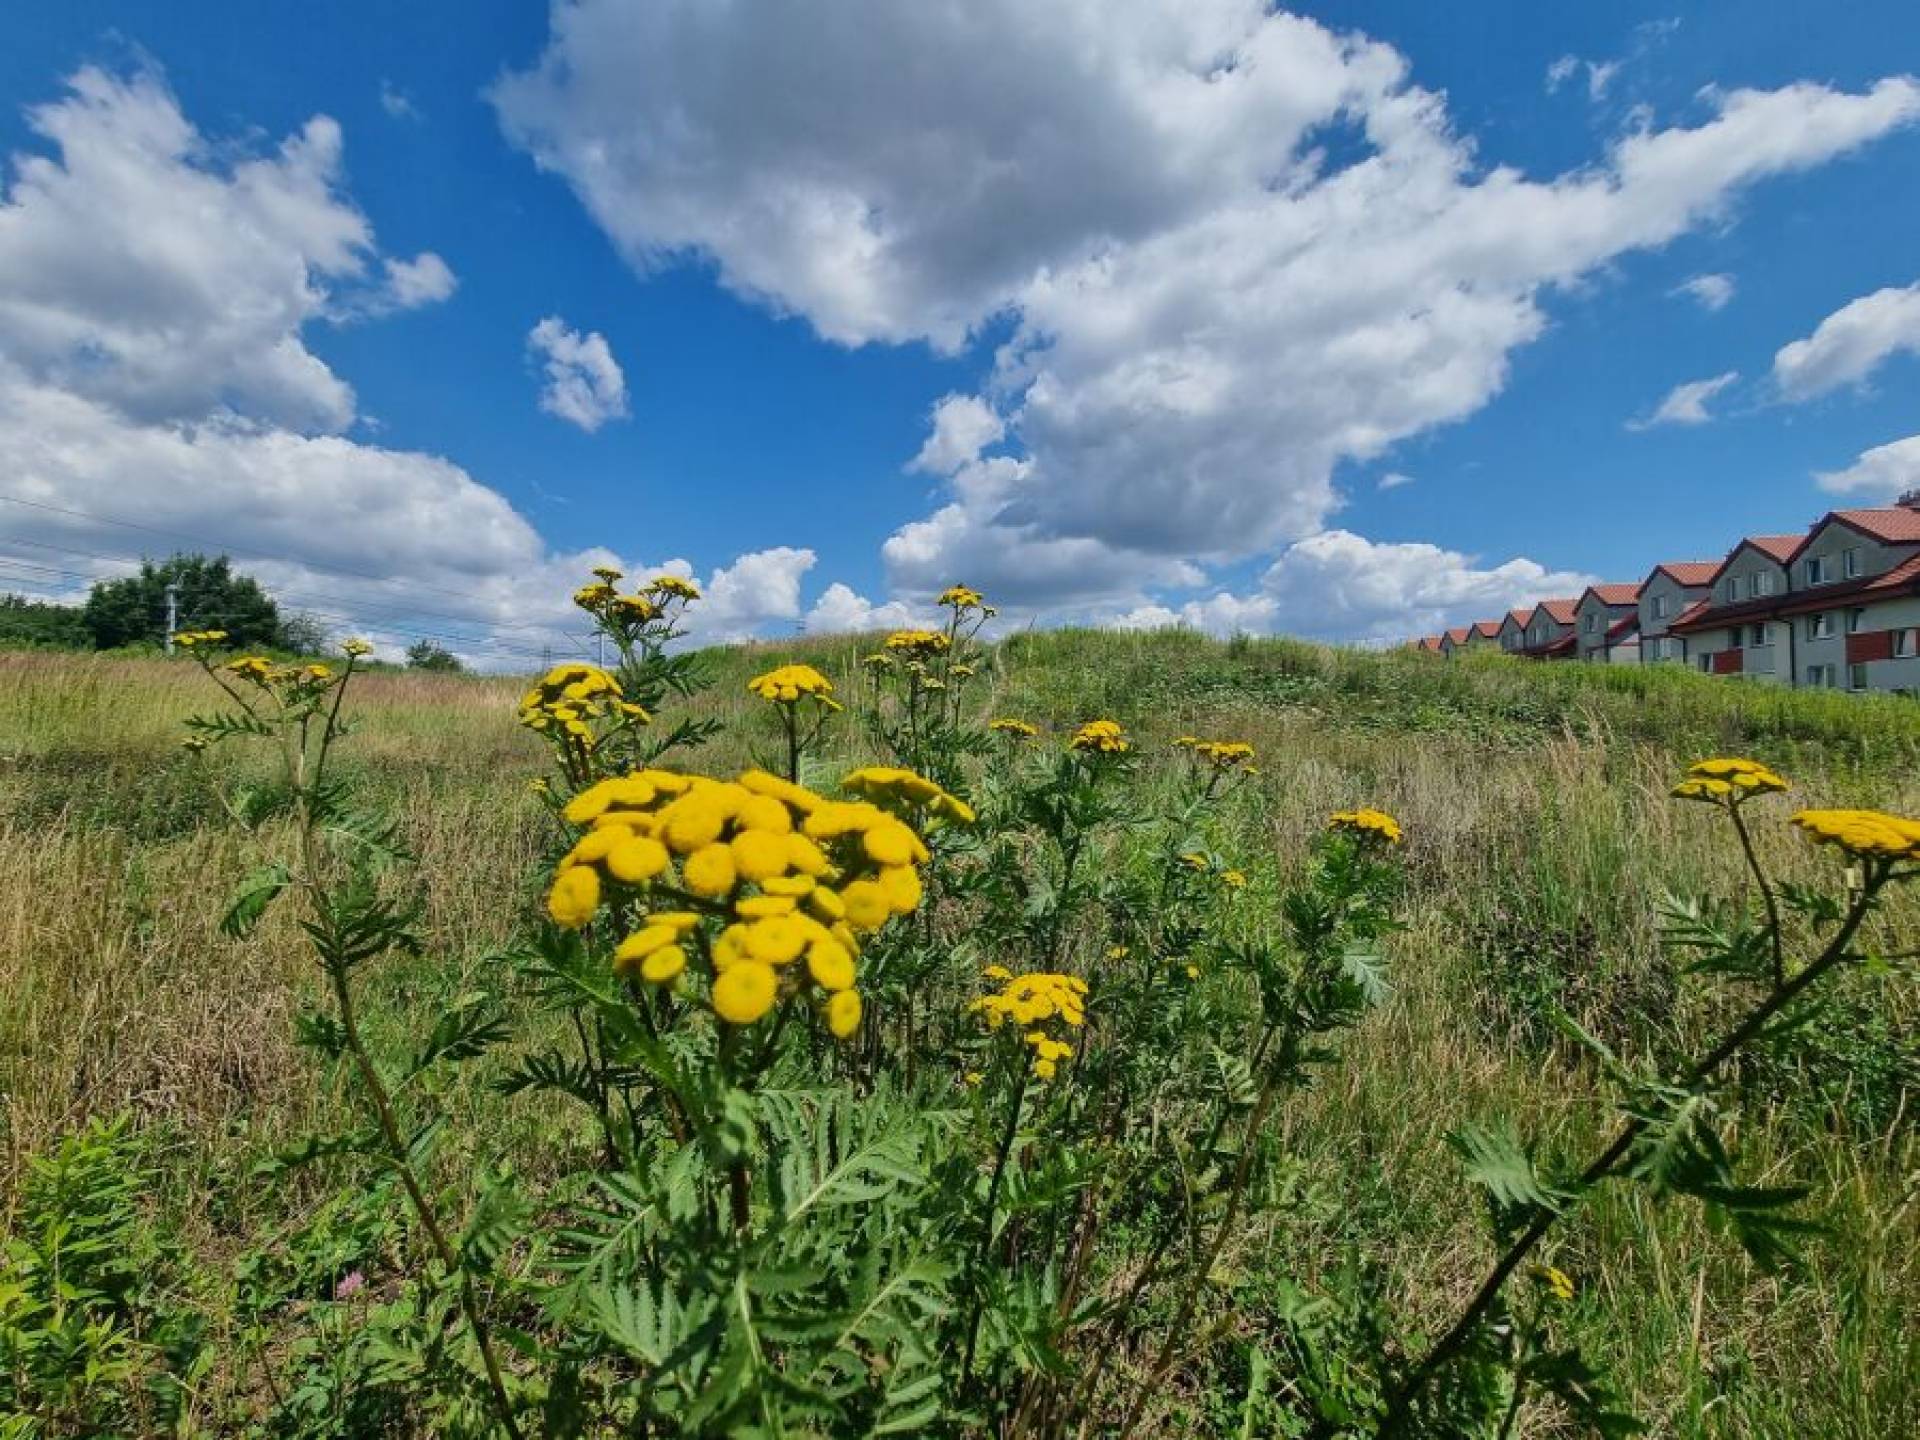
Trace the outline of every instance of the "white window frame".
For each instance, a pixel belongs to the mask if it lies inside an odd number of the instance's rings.
[[[1751,593],[1753,598],[1760,598],[1771,594],[1771,575],[1769,571],[1762,570],[1754,573],[1751,579]]]
[[[1813,586],[1827,583],[1829,578],[1826,572],[1826,556],[1807,556],[1803,561],[1803,580],[1806,585]]]
[[[1831,663],[1817,663],[1808,666],[1806,670],[1806,684],[1812,688],[1834,688],[1836,683],[1835,668]]]
[[[1833,638],[1832,612],[1821,611],[1810,613],[1807,618],[1805,637],[1810,641]]]
[[[1910,659],[1920,655],[1920,628],[1902,628],[1894,631],[1892,643],[1892,658],[1901,659]]]
[[[1664,595],[1656,595],[1651,598],[1651,610],[1652,618],[1663,619],[1667,617],[1668,609],[1668,598]]]
[[[1868,668],[1866,662],[1849,662],[1847,669],[1847,688],[1851,691],[1863,691],[1869,689]]]
[[[1748,626],[1748,638],[1747,643],[1749,647],[1761,647],[1769,643],[1768,628],[1766,622],[1755,622]]]
[[[1854,546],[1842,550],[1842,563],[1843,573],[1846,578],[1856,578],[1861,572],[1860,547]]]
[[[1865,616],[1865,609],[1861,607],[1849,607],[1846,611],[1846,633],[1851,634],[1859,633],[1863,627]]]

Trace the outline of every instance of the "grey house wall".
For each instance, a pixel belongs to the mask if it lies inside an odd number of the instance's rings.
[[[1622,660],[1630,662],[1638,657],[1638,640],[1614,648],[1614,653],[1609,655],[1606,639],[1609,630],[1619,619],[1635,613],[1636,605],[1608,605],[1589,592],[1576,608],[1574,626],[1577,634],[1576,649],[1581,660]]]
[[[1837,688],[1890,689],[1911,687],[1920,662],[1902,660],[1869,663],[1859,675],[1851,672],[1846,659],[1846,636],[1858,630],[1901,629],[1916,622],[1900,618],[1920,605],[1911,599],[1875,602],[1838,599],[1831,609],[1795,616],[1797,657],[1796,684]],[[1793,562],[1791,580],[1794,594],[1815,599],[1824,588],[1883,574],[1919,552],[1920,545],[1889,545],[1875,540],[1840,522],[1830,522],[1818,530]],[[1823,578],[1814,580],[1812,562],[1820,563]]]
[[[1645,663],[1675,662],[1684,663],[1687,656],[1687,637],[1671,636],[1667,633],[1670,625],[1686,608],[1707,594],[1706,586],[1683,586],[1665,571],[1657,571],[1643,585],[1638,606],[1641,641],[1640,658]]]
[[[1699,668],[1708,669],[1712,656],[1733,647],[1745,650],[1741,676],[1765,683],[1794,684],[1792,641],[1784,622],[1756,619],[1734,627],[1717,627],[1689,635],[1687,650],[1688,662]],[[1715,581],[1710,592],[1712,605],[1742,603],[1758,598],[1782,599],[1788,592],[1786,569],[1764,552],[1745,546]]]

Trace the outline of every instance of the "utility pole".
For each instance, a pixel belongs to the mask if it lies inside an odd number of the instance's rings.
[[[177,600],[178,588],[176,583],[168,582],[165,591],[167,608],[166,621],[165,650],[168,655],[172,654],[175,648],[174,644],[177,627]]]

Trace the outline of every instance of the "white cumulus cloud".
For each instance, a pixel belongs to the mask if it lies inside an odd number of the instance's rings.
[[[389,656],[427,634],[483,668],[523,670],[582,651],[584,624],[568,598],[593,564],[616,564],[636,575],[697,572],[684,558],[635,559],[601,548],[556,552],[505,497],[441,456],[362,443],[346,434],[356,417],[352,389],[305,346],[304,328],[336,319],[375,320],[397,308],[444,299],[453,274],[432,251],[406,261],[381,256],[371,225],[342,187],[342,132],[318,116],[275,145],[202,134],[154,72],[120,76],[83,68],[58,99],[28,112],[42,149],[16,156],[0,201],[0,586],[75,600],[90,580],[122,575],[171,548],[229,553],[289,608],[310,612],[337,634],[370,633]],[[812,551],[782,548],[742,555],[709,571],[691,621],[699,639],[730,638],[801,616],[800,580],[815,562]]]
[[[1863,497],[1871,503],[1890,503],[1901,494],[1920,488],[1920,434],[1878,446],[1862,452],[1854,463],[1845,469],[1816,474],[1819,487],[1832,493]]]
[[[1593,581],[1585,574],[1551,571],[1528,558],[1482,567],[1473,557],[1426,543],[1379,543],[1343,530],[1329,530],[1289,546],[1265,572],[1254,591],[1240,596],[1224,591],[1174,607],[1151,603],[1123,613],[1112,622],[1126,629],[1180,625],[1214,634],[1283,632],[1318,638],[1386,642],[1478,620],[1501,618],[1508,608],[1547,598],[1576,595]]]
[[[1691,425],[1703,424],[1714,418],[1708,408],[1710,402],[1738,379],[1738,372],[1730,371],[1714,377],[1675,385],[1646,419],[1629,422],[1629,429],[1643,429],[1666,424]]]
[[[544,384],[539,398],[540,409],[591,433],[610,421],[628,416],[625,377],[604,336],[598,332],[580,333],[555,316],[547,316],[535,324],[528,337],[528,349],[543,362]]]
[[[566,183],[639,270],[697,259],[737,293],[845,345],[922,341],[941,351],[964,351],[990,323],[1004,338],[970,413],[939,406],[915,465],[951,476],[929,515],[899,528],[882,549],[894,590],[919,595],[962,573],[1012,606],[1139,605],[1154,587],[1203,583],[1205,566],[1265,554],[1324,529],[1340,502],[1331,479],[1340,463],[1373,461],[1401,440],[1473,414],[1504,388],[1512,353],[1544,332],[1549,292],[1583,284],[1616,260],[1720,219],[1755,182],[1815,166],[1920,118],[1920,82],[1890,78],[1855,94],[1816,84],[1705,93],[1685,123],[1639,125],[1566,174],[1532,177],[1481,152],[1392,47],[1248,0],[1069,0],[924,6],[845,0],[740,15],[691,0],[579,0],[553,8],[547,51],[492,92],[507,135]],[[990,459],[955,420],[999,426]]]
[[[1674,288],[1671,294],[1691,298],[1708,312],[1717,312],[1729,304],[1736,294],[1737,284],[1733,276],[1726,273],[1704,273],[1690,277]]]
[[[963,394],[948,394],[933,406],[930,433],[921,450],[909,465],[909,469],[947,476],[978,460],[983,449],[998,442],[1005,434],[1004,421],[984,399]]]
[[[1906,287],[1888,287],[1853,301],[1824,318],[1811,335],[1783,346],[1774,357],[1772,376],[1780,395],[1788,401],[1805,401],[1850,384],[1863,384],[1882,362],[1899,353],[1920,353],[1920,281]]]

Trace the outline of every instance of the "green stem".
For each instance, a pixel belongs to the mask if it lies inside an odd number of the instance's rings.
[[[1505,1283],[1565,1212],[1542,1208],[1502,1256],[1457,1320],[1390,1396],[1381,1434],[1401,1434],[1411,1413],[1411,1406],[1436,1373],[1463,1349],[1498,1298]],[[1836,935],[1819,957],[1785,983],[1776,985],[1764,1000],[1722,1038],[1678,1083],[1688,1089],[1707,1079],[1763,1029],[1768,1022],[1841,961],[1890,872],[1883,863],[1872,869]],[[1624,1125],[1609,1146],[1580,1174],[1575,1193],[1583,1193],[1613,1173],[1646,1128],[1646,1121],[1636,1118]]]
[[[997,1203],[1004,1175],[1017,1134],[1019,1121],[1030,1076],[1030,1070],[1023,1058],[1018,1084],[999,1145],[990,1182],[981,1241],[976,1262],[976,1270],[984,1268],[991,1252]],[[971,1317],[961,1374],[963,1379],[970,1377],[985,1306],[984,1297],[978,1297]]]

